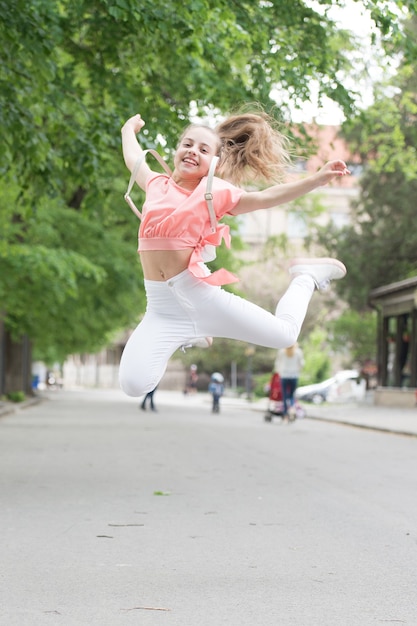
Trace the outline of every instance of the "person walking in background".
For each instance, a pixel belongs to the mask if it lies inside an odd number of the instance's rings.
[[[198,389],[197,384],[198,386],[198,381],[199,377],[198,374],[198,369],[196,364],[192,364],[187,375],[186,382],[184,390],[184,395],[197,393]]]
[[[230,231],[227,225],[218,223],[225,215],[234,216],[287,203],[350,172],[342,160],[329,161],[315,173],[292,182],[281,183],[289,162],[286,138],[274,127],[274,120],[262,112],[231,115],[214,129],[201,124],[188,126],[180,138],[175,154],[173,173],[157,152],[151,152],[163,165],[165,172],[152,171],[144,160],[147,151],[142,150],[136,136],[145,124],[139,113],[128,119],[122,129],[122,144],[124,161],[131,174],[125,200],[141,220],[138,246],[143,272],[147,303],[145,316],[131,335],[123,351],[119,373],[120,386],[127,395],[135,397],[152,390],[162,378],[169,359],[177,349],[190,345],[210,345],[213,337],[224,337],[276,349],[291,345],[297,340],[313,293],[327,288],[331,280],[343,278],[347,271],[342,262],[332,258],[294,259],[290,264],[291,282],[273,314],[221,287],[239,280],[223,267],[212,273],[204,263],[215,258],[215,248],[223,241],[230,247]],[[134,181],[147,193],[142,215],[129,196]],[[247,192],[242,186],[243,182],[252,184],[252,190]],[[255,182],[262,184],[262,189],[253,190]]]
[[[141,404],[141,408],[142,410],[146,410],[146,404],[148,400],[149,402],[150,408],[153,412],[157,412],[157,410],[155,406],[153,397],[156,390],[156,386],[154,389],[146,394]]]
[[[297,343],[290,347],[281,349],[278,352],[275,363],[275,370],[280,375],[283,400],[283,418],[291,421],[296,418],[296,410],[295,393],[298,383],[299,376],[304,364],[304,358],[302,350]]]
[[[212,373],[211,379],[209,385],[209,392],[211,393],[213,402],[212,405],[212,413],[220,413],[220,399],[224,392],[224,378],[222,374],[218,372]]]

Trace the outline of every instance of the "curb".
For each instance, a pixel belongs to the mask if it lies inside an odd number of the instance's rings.
[[[25,409],[40,403],[46,399],[38,396],[29,399],[22,402],[15,403],[13,402],[7,402],[1,403],[0,408],[0,418],[12,414],[17,413],[21,410]]]
[[[366,430],[371,430],[384,433],[410,437],[417,437],[417,433],[415,433],[408,431],[404,431],[387,427],[367,424],[365,423],[358,423],[351,421],[343,419],[335,419],[310,415],[306,415],[306,419],[311,419],[324,422],[330,422],[334,424],[342,424],[340,425]]]

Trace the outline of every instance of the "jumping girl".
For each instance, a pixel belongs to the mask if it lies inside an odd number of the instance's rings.
[[[143,270],[147,307],[144,317],[130,337],[123,352],[120,365],[120,385],[127,395],[137,397],[154,389],[164,374],[169,359],[179,347],[194,345],[211,345],[212,337],[223,337],[277,349],[293,345],[297,340],[314,290],[326,288],[331,280],[343,278],[347,270],[341,262],[331,258],[295,259],[290,264],[291,282],[273,314],[220,287],[239,280],[224,268],[211,274],[204,262],[208,248],[218,246],[223,239],[230,246],[230,236],[228,226],[217,223],[225,214],[234,216],[287,203],[329,182],[336,177],[350,174],[344,161],[334,160],[327,163],[316,173],[295,182],[276,184],[289,160],[284,137],[273,128],[272,120],[264,114],[246,113],[229,117],[214,130],[204,125],[190,125],[181,136],[175,155],[173,173],[164,163],[165,174],[152,171],[144,160],[145,154],[135,137],[145,123],[139,114],[129,118],[122,128],[123,157],[132,175],[126,199],[142,220],[139,231],[139,252]],[[142,216],[131,201],[129,193],[134,181],[147,193]],[[262,180],[275,184],[260,191],[246,191],[237,185]],[[217,176],[211,177],[215,166]]]

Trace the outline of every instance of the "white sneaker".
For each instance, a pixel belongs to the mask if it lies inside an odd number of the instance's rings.
[[[213,338],[211,337],[200,337],[193,340],[189,343],[182,346],[181,345],[181,349],[184,353],[186,351],[185,350],[193,347],[204,348],[208,348],[212,346],[213,342]]]
[[[332,258],[322,257],[324,258],[299,258],[293,259],[290,263],[289,274],[307,274],[312,277],[318,290],[325,291],[329,286],[331,280],[335,280],[343,278],[347,272],[346,268],[342,262]]]

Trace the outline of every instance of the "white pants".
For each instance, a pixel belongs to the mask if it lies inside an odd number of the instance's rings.
[[[144,280],[147,297],[147,309],[143,319],[129,338],[122,355],[119,374],[121,387],[127,395],[137,397],[154,389],[164,374],[169,359],[178,348],[191,342],[198,337],[223,337],[277,349],[293,345],[298,337],[315,287],[313,279],[308,274],[295,277],[278,304],[274,315],[254,304],[224,290],[220,287],[209,285],[195,277],[187,270],[165,282]]]

